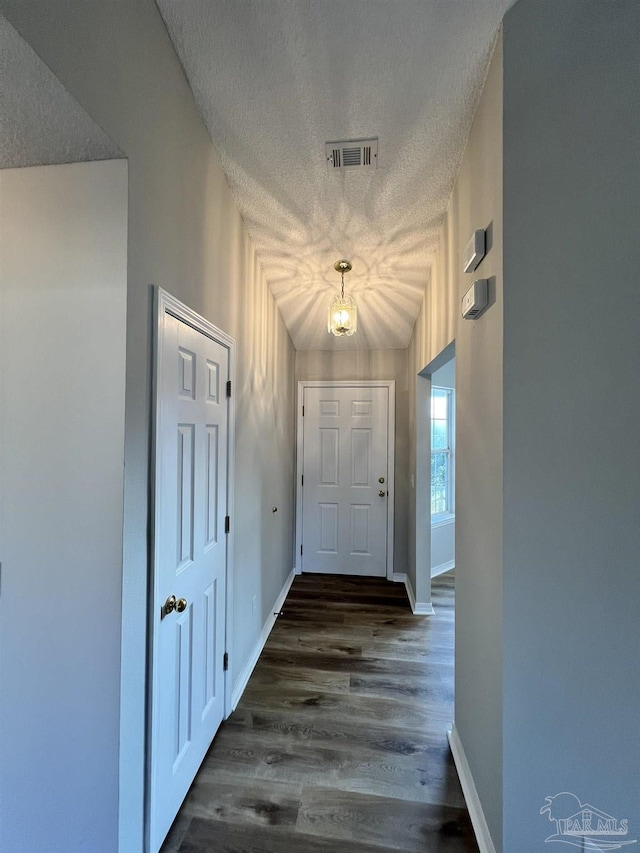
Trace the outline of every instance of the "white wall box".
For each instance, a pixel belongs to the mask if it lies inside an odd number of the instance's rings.
[[[475,319],[485,310],[488,305],[488,279],[479,279],[474,281],[462,298],[461,305],[461,311],[463,319]]]
[[[479,265],[486,253],[486,245],[485,232],[482,228],[474,231],[472,236],[464,250],[463,259],[463,270],[465,273],[474,271]]]

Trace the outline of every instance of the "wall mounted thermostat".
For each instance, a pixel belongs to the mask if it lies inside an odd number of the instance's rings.
[[[463,261],[463,269],[465,273],[474,271],[478,266],[485,255],[486,251],[485,231],[482,228],[474,231],[473,235],[464,250]]]
[[[465,319],[475,319],[485,310],[488,305],[488,279],[479,279],[474,281],[472,285],[464,295],[461,302],[462,316]]]

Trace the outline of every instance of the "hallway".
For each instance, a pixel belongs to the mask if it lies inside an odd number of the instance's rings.
[[[403,586],[378,579],[314,575],[298,575],[237,710],[221,728],[160,853],[343,853],[437,851],[476,853],[477,849],[445,734],[453,718],[454,581],[451,572],[434,579],[433,596],[436,617],[414,617],[410,611]]]

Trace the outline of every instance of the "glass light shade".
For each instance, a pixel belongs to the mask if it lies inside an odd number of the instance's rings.
[[[357,331],[357,308],[353,297],[347,296],[337,295],[333,300],[330,305],[328,313],[328,331],[335,336],[351,336]]]

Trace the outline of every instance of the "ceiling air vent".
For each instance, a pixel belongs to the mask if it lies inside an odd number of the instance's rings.
[[[351,140],[339,142],[331,142],[325,143],[325,154],[329,173],[335,172],[372,170],[376,168],[378,149],[378,139],[367,139],[365,140]]]

